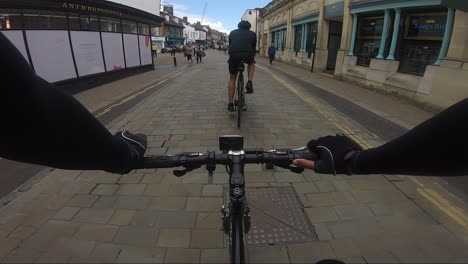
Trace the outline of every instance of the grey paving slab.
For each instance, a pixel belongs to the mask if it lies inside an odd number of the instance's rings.
[[[126,184],[121,184],[118,189],[116,193],[119,195],[130,195],[135,196],[143,194],[144,191],[146,187],[146,184],[141,184],[130,183]]]
[[[91,207],[92,205],[99,197],[98,195],[75,195],[68,203],[67,205],[73,207]]]
[[[191,234],[191,238],[190,247],[193,248],[220,248],[224,247],[224,233],[219,229],[193,229]]]
[[[150,202],[150,198],[149,197],[135,196],[119,196],[115,204],[115,208],[122,209],[135,209],[142,210],[147,208]]]
[[[114,238],[114,243],[130,245],[137,246],[147,246],[151,247],[155,245],[157,240],[158,234],[158,230],[155,228],[144,227],[134,226],[121,226],[118,231]]]
[[[138,247],[132,246],[124,246],[118,256],[117,263],[163,263],[166,250],[165,248]]]
[[[157,246],[162,247],[170,247],[174,248],[178,247],[183,248],[188,248],[190,243],[190,230],[188,229],[161,229],[160,232],[157,244]]]
[[[175,248],[168,248],[165,256],[164,263],[200,263],[200,255],[201,253],[199,249],[195,249]]]
[[[311,242],[307,243],[297,244],[288,245],[289,255],[292,263],[315,263],[320,260],[327,259],[336,259],[336,256],[329,242],[321,241]]]
[[[80,228],[75,235],[75,238],[79,240],[101,241],[108,242],[112,241],[119,227],[111,225],[93,224],[85,224],[80,227]]]
[[[197,214],[194,212],[190,212],[180,211],[178,212],[160,212],[156,220],[156,225],[162,228],[179,228],[181,229],[188,228],[186,229],[193,228],[195,225]]]
[[[77,214],[80,209],[79,207],[63,207],[55,214],[54,219],[61,220],[70,220]]]
[[[149,206],[150,209],[153,209],[165,211],[180,211],[184,209],[186,205],[186,202],[187,198],[185,197],[154,197],[151,202]]]
[[[287,249],[286,247],[272,246],[267,247],[252,247],[248,248],[248,262],[251,263],[289,263],[289,259]]]
[[[201,252],[201,263],[230,263],[229,254],[229,250],[226,248],[222,249],[203,249]]]
[[[98,184],[91,194],[96,195],[113,195],[118,188],[120,186],[116,184]]]
[[[91,223],[105,224],[111,217],[113,215],[114,211],[113,209],[97,208],[82,208],[78,213],[73,219],[76,221]]]

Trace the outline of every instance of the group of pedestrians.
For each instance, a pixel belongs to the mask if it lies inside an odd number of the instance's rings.
[[[193,60],[192,56],[195,56],[196,58],[197,63],[202,63],[202,58],[206,56],[206,55],[202,47],[202,46],[195,44],[195,45],[192,43],[188,43],[188,44],[185,48],[184,55],[186,56],[188,63],[193,63]]]

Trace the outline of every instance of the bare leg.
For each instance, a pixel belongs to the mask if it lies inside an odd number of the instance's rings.
[[[235,92],[235,83],[237,75],[235,74],[230,74],[229,83],[228,82],[228,87],[229,103],[233,103],[234,96]]]
[[[256,64],[252,63],[248,65],[248,80],[251,81],[253,80],[255,69],[255,65]]]

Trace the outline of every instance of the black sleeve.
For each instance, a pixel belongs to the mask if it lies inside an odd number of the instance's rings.
[[[465,99],[422,123],[402,136],[379,147],[367,150],[360,153],[354,160],[353,173],[360,174],[380,173],[385,174],[432,175],[448,176],[468,175],[468,99]]]
[[[0,65],[0,78],[2,82],[2,94],[0,98],[0,119],[2,123],[2,129],[0,129],[0,156],[8,159],[66,169],[102,169],[115,171],[131,165],[131,153],[126,142],[116,138],[90,113],[75,99],[55,86],[36,75],[21,54],[5,36],[0,33],[0,50],[2,59]]]
[[[254,53],[256,52],[256,48],[257,42],[256,35],[253,31],[252,34],[253,32],[253,37],[252,46]]]

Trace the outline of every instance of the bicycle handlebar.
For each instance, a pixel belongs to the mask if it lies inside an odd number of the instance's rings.
[[[185,167],[191,170],[198,168],[204,165],[214,165],[218,164],[225,165],[229,164],[229,155],[238,155],[243,156],[243,164],[256,164],[269,163],[281,167],[289,169],[294,172],[302,172],[303,168],[291,167],[292,161],[296,159],[300,159],[317,160],[317,154],[309,152],[300,152],[290,149],[265,151],[262,149],[254,149],[250,150],[246,149],[241,151],[233,151],[218,153],[211,151],[205,154],[196,152],[186,152],[173,155],[157,155],[145,157],[143,161],[136,169]]]

